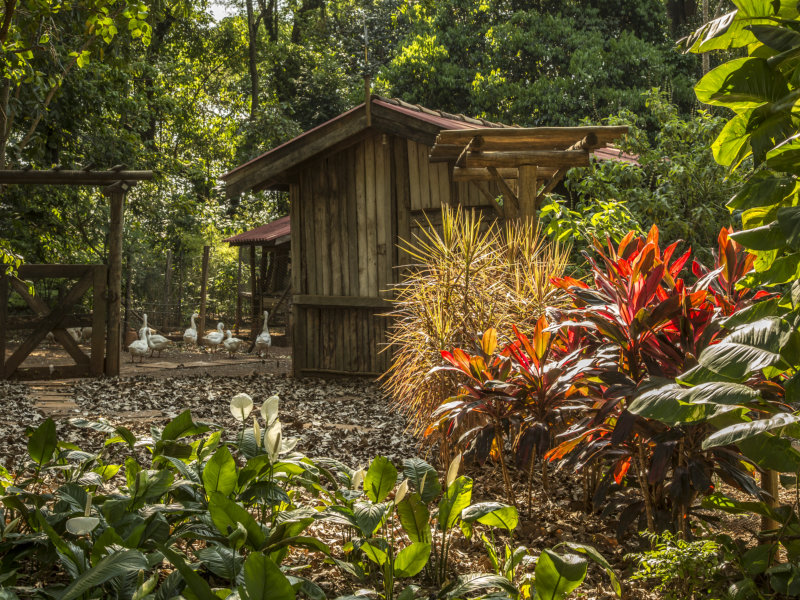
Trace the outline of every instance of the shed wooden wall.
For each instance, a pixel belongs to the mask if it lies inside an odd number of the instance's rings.
[[[289,185],[292,225],[293,355],[295,374],[332,373],[380,374],[389,367],[391,356],[385,351],[387,318],[380,315],[390,311],[391,286],[398,274],[397,265],[406,264],[397,247],[398,238],[410,239],[418,221],[424,223],[426,214],[435,222],[442,203],[450,204],[454,199],[466,206],[485,206],[487,201],[474,187],[464,183],[453,184],[447,163],[429,163],[427,145],[386,133],[372,132],[352,145],[302,164],[297,170],[296,182]]]

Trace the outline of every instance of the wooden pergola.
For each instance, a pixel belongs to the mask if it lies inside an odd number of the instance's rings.
[[[119,165],[105,171],[93,171],[91,166],[80,170],[67,170],[55,169],[46,171],[26,170],[0,170],[0,185],[42,185],[103,186],[102,193],[109,198],[110,212],[108,246],[108,275],[106,284],[107,316],[106,340],[107,352],[104,365],[99,365],[97,356],[92,359],[91,372],[97,375],[98,368],[102,366],[102,372],[110,376],[120,375],[121,333],[121,288],[124,206],[126,193],[140,181],[153,179],[154,171],[126,170],[126,165]],[[70,292],[70,301],[50,311],[39,302],[23,296],[31,307],[40,317],[36,323],[33,332],[7,362],[5,358],[5,318],[7,307],[8,283],[3,280],[0,291],[0,377],[6,378],[42,340],[52,328],[56,338],[77,361],[83,353],[75,348],[61,323],[68,305],[79,299],[79,291],[88,289],[90,275],[86,275]],[[43,265],[42,277],[69,277],[75,274],[75,265]]]
[[[452,181],[468,181],[475,185],[491,202],[501,216],[507,218],[527,218],[536,223],[538,208],[544,195],[552,190],[572,167],[589,166],[592,151],[604,147],[628,132],[628,126],[600,126],[596,127],[559,127],[525,128],[507,127],[475,129],[444,130],[439,133],[429,155],[430,162],[446,162],[452,164]],[[485,182],[496,182],[503,195],[503,206],[497,203]]]

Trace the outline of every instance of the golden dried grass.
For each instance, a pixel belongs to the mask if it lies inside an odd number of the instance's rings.
[[[549,242],[531,223],[517,221],[501,224],[484,220],[474,212],[444,207],[442,211],[442,225],[439,229],[429,223],[412,241],[401,241],[401,247],[412,260],[397,287],[388,338],[393,354],[393,363],[383,378],[383,386],[397,407],[408,415],[412,431],[419,435],[426,430],[433,410],[456,392],[457,381],[443,373],[430,374],[431,369],[442,364],[441,351],[459,347],[469,349],[486,329],[494,326],[499,332],[508,331],[514,323],[523,329],[535,323],[548,307],[566,304],[566,296],[550,283],[550,278],[562,276],[568,263],[569,249]]]

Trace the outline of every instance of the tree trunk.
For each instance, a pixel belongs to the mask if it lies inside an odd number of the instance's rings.
[[[259,77],[257,67],[257,50],[256,46],[258,31],[253,6],[253,0],[247,0],[246,3],[248,22],[248,62],[250,78],[250,89],[251,99],[250,122],[255,121],[258,112],[259,94]]]

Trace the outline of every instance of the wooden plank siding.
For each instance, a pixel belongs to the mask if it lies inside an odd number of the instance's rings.
[[[380,374],[390,366],[391,353],[380,351],[386,346],[388,319],[382,315],[389,311],[392,286],[399,277],[398,265],[408,264],[408,257],[397,249],[398,238],[409,239],[427,215],[434,223],[440,221],[438,211],[442,203],[450,204],[455,194],[467,199],[466,205],[487,203],[478,190],[472,191],[462,183],[453,183],[448,164],[428,162],[429,146],[397,135],[374,131],[335,153],[305,163],[296,169],[296,182],[290,186],[292,229],[292,273],[295,374],[299,376],[318,374]]]

